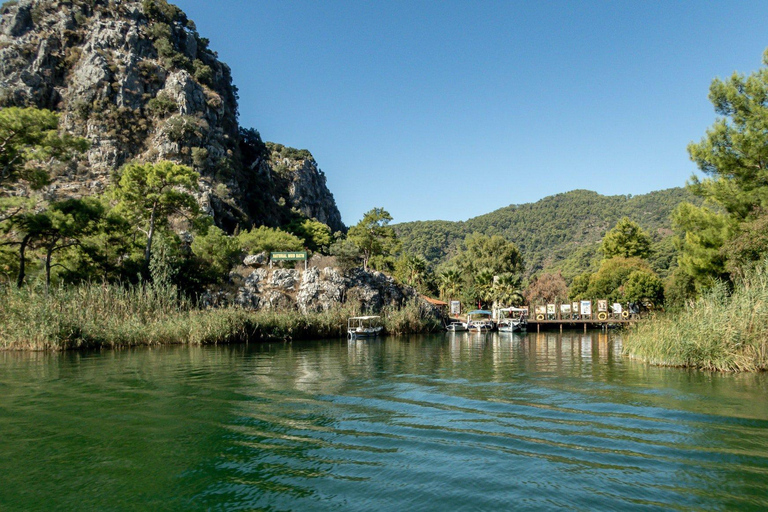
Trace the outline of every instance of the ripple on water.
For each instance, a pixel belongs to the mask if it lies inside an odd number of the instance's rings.
[[[604,334],[462,337],[430,336],[357,342],[333,341],[240,347],[187,347],[44,357],[0,356],[6,370],[0,376],[0,447],[6,456],[0,461],[0,474],[10,475],[0,491],[0,510],[43,510],[53,502],[64,508],[184,510],[272,509],[277,510],[474,510],[578,508],[755,509],[768,507],[768,412],[765,376],[708,378],[681,370],[652,368],[622,360],[616,339]]]

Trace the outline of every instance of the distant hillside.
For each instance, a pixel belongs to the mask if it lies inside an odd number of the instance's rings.
[[[673,188],[637,196],[604,196],[592,191],[578,190],[547,197],[535,203],[509,206],[462,222],[430,221],[404,223],[393,226],[403,243],[404,250],[410,253],[424,256],[431,264],[436,265],[448,259],[457,246],[468,233],[479,232],[488,235],[500,235],[515,243],[524,254],[527,276],[546,268],[561,267],[567,262],[572,274],[588,264],[596,253],[596,247],[606,232],[621,218],[625,216],[638,223],[651,234],[655,242],[668,248],[662,241],[672,234],[669,215],[678,204],[684,201],[699,202],[685,188]],[[567,261],[575,258],[578,262]]]

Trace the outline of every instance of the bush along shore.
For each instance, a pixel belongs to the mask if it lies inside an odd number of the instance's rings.
[[[689,304],[682,310],[672,313],[663,314],[639,324],[623,336],[623,351],[631,357],[658,365],[688,367],[710,370],[727,371],[768,371],[768,261],[764,261],[736,282],[731,292],[725,284],[716,285],[694,302]]]
[[[251,311],[234,306],[211,309],[199,309],[188,299],[178,298],[175,288],[140,285],[126,287],[112,284],[84,284],[79,286],[53,289],[48,292],[43,288],[0,288],[0,350],[62,350],[84,348],[106,348],[166,344],[216,344],[301,339],[345,337],[347,317],[362,314],[351,305],[342,305],[326,311],[304,314],[295,310],[277,311],[273,310]],[[416,299],[412,299],[399,308],[390,307],[381,313],[386,332],[392,334],[428,332],[441,328],[440,321]]]

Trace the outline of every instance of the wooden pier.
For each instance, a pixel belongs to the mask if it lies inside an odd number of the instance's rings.
[[[534,324],[536,327],[536,332],[540,332],[543,325],[545,329],[553,327],[559,327],[559,331],[562,332],[564,327],[574,329],[582,327],[585,333],[588,328],[596,328],[605,329],[610,325],[624,325],[636,323],[640,319],[637,316],[624,318],[620,317],[616,318],[608,317],[604,319],[592,318],[580,318],[576,319],[572,318],[565,318],[545,319],[539,320],[534,317],[528,319],[528,330],[532,332]]]

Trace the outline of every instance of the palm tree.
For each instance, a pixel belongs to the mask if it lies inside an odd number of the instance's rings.
[[[494,285],[493,292],[494,300],[501,304],[508,306],[517,306],[522,305],[525,301],[522,292],[518,287],[518,278],[512,274],[504,274],[499,277]]]
[[[439,277],[439,289],[440,287],[441,298],[451,300],[459,294],[459,287],[462,280],[462,274],[457,270],[452,269],[444,271]]]

